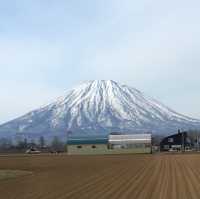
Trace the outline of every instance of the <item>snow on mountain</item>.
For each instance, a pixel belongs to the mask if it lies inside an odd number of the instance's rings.
[[[21,117],[0,126],[0,135],[17,134],[25,134],[34,136],[41,135],[63,135],[69,132],[76,134],[85,134],[89,135],[94,134],[107,134],[113,131],[128,132],[145,132],[149,131],[158,134],[176,132],[177,129],[200,128],[200,120],[194,119],[183,115],[176,112],[154,99],[145,95],[145,94],[134,88],[110,80],[108,81],[102,80],[100,81],[97,80],[84,83],[67,92],[65,96],[59,98],[54,102],[39,109],[33,111]]]

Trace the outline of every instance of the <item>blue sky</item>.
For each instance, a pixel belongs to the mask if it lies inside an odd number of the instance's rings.
[[[142,0],[138,1],[130,0],[41,0],[0,0],[0,102],[0,123],[10,120],[51,101],[64,93],[72,87],[86,80],[101,79],[111,79],[137,88],[156,98],[177,111],[193,117],[200,118],[200,55],[200,28],[199,24],[200,14],[199,10],[200,4],[199,0],[170,0],[166,1],[152,0]]]

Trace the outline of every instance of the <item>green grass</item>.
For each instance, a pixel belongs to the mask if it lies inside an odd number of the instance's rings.
[[[0,168],[0,180],[4,180],[14,178],[21,176],[27,175],[32,173],[33,172],[18,170],[1,170]]]

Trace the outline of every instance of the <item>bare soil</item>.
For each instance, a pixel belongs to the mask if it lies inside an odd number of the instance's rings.
[[[0,199],[86,199],[174,199],[200,199],[200,154],[174,154],[144,155],[129,155],[85,156],[69,156],[62,154],[53,154],[49,155],[16,155],[0,156],[0,169],[13,170],[23,170],[32,172],[31,175],[20,176],[16,178],[0,180]]]

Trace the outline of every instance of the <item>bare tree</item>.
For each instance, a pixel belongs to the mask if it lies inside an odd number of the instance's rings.
[[[51,146],[53,150],[58,151],[63,151],[64,149],[64,143],[56,136],[55,136],[52,141]]]
[[[45,145],[45,139],[42,135],[39,139],[39,145],[42,149]]]

